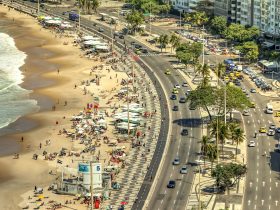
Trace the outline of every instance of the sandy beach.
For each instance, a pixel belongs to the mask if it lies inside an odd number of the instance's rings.
[[[24,66],[21,68],[24,73],[25,78],[22,85],[25,89],[34,90],[31,97],[37,100],[40,107],[40,111],[20,119],[11,125],[6,130],[7,135],[1,137],[1,147],[10,147],[9,155],[6,154],[0,158],[0,165],[2,169],[0,175],[0,209],[11,210],[19,209],[18,205],[22,199],[20,195],[30,190],[34,189],[34,185],[41,186],[47,186],[56,177],[47,175],[51,169],[50,165],[41,160],[34,161],[32,157],[34,153],[41,154],[43,150],[52,151],[57,151],[63,147],[70,148],[72,143],[61,136],[57,135],[62,128],[71,126],[71,122],[69,117],[80,112],[93,98],[90,94],[84,95],[80,85],[81,81],[90,79],[89,74],[92,67],[96,65],[96,62],[80,57],[81,51],[77,47],[73,47],[72,44],[64,45],[65,39],[56,38],[55,34],[41,27],[34,18],[11,10],[7,15],[8,8],[1,6],[0,8],[1,18],[5,16],[10,23],[6,29],[7,33],[15,39],[17,47],[28,55]],[[103,90],[110,89],[116,84],[112,82],[106,86],[102,86]],[[19,152],[19,159],[13,159],[13,152]],[[45,141],[48,139],[55,143],[45,146]],[[55,111],[52,110],[55,105]]]

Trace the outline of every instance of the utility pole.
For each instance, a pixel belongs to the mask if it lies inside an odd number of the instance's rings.
[[[40,0],[36,1],[38,2],[37,5],[37,18],[39,18],[40,12]]]
[[[151,5],[152,6],[150,1],[150,12],[149,16],[150,26],[150,36],[151,34],[151,11],[152,13],[151,9]]]
[[[81,21],[81,17],[80,6],[80,2],[79,4],[79,8],[78,13],[79,17],[78,22],[78,31],[80,32]]]
[[[128,86],[129,82],[129,77],[127,80],[127,110],[128,124],[128,138],[129,140],[130,132],[130,120],[129,105],[129,90]]]
[[[113,51],[114,41],[113,32],[112,26],[113,28],[112,24],[110,24],[111,28],[110,26],[111,32],[111,39],[112,53]]]
[[[93,210],[93,179],[92,181],[93,177],[92,172],[93,174],[92,166],[92,162],[94,161],[90,161],[90,186],[91,200],[91,210]]]
[[[203,52],[202,57],[202,65],[204,66],[205,59],[204,56],[204,44],[205,46],[204,36],[202,32],[203,47],[203,51],[202,54]],[[204,30],[204,24],[203,26],[203,32]]]
[[[199,208],[197,209],[201,210],[201,182],[200,181],[201,169],[200,162],[199,165],[199,199],[198,197],[199,201]]]

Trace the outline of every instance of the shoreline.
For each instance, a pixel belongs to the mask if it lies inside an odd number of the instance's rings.
[[[79,49],[69,46],[62,45],[63,40],[54,39],[48,30],[42,30],[40,24],[34,24],[35,20],[30,16],[11,10],[7,15],[8,10],[5,6],[0,6],[0,13],[5,13],[5,18],[9,19],[11,24],[8,29],[8,34],[14,38],[17,48],[27,54],[25,64],[20,68],[24,76],[23,81],[20,85],[22,88],[34,91],[30,95],[30,99],[35,99],[40,107],[39,111],[21,117],[3,129],[7,133],[0,137],[0,146],[6,150],[4,156],[0,156],[0,167],[7,169],[0,172],[0,209],[17,209],[21,199],[19,195],[33,188],[33,183],[44,185],[49,184],[53,179],[53,177],[46,177],[50,168],[48,163],[40,161],[32,161],[32,154],[37,151],[40,141],[45,141],[44,136],[50,136],[49,129],[56,130],[56,128],[51,128],[55,121],[59,121],[60,125],[69,124],[68,120],[62,120],[62,115],[77,113],[82,108],[83,102],[89,98],[75,92],[73,100],[71,94],[65,95],[62,90],[66,85],[69,90],[69,85],[74,87],[73,80],[73,75],[67,75],[67,72],[73,71],[73,66],[80,68],[80,72],[91,67],[92,62],[79,58]],[[20,153],[20,159],[14,160],[12,154],[14,153]],[[50,110],[55,103],[57,107],[55,114]],[[68,102],[67,108],[62,104],[64,100]],[[24,143],[20,142],[21,136],[24,136]],[[56,75],[58,67],[60,70],[60,75]],[[65,141],[59,144],[70,144]],[[61,100],[60,104],[57,104],[57,100]],[[18,17],[14,22],[13,17]],[[69,48],[71,48],[71,52],[67,52]],[[83,64],[79,65],[81,59]],[[28,173],[31,169],[32,174]],[[83,74],[80,78],[85,77]],[[57,147],[58,145],[52,146]]]

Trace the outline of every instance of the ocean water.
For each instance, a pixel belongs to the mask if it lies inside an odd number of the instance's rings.
[[[18,118],[27,114],[35,111],[39,109],[36,100],[30,99],[30,95],[31,91],[21,88],[20,85],[23,81],[24,76],[20,70],[20,68],[24,63],[27,56],[24,52],[18,50],[12,37],[4,33],[0,33],[0,128],[2,128],[17,120]]]

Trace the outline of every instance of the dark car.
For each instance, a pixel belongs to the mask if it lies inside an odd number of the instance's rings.
[[[121,39],[124,39],[124,35],[119,35],[120,40]]]
[[[196,110],[196,107],[194,105],[190,104],[189,109],[192,110]]]
[[[170,180],[168,183],[167,188],[175,188],[176,184],[177,183],[173,180]]]
[[[144,47],[141,51],[142,53],[147,54],[148,52],[149,51],[145,48]]]
[[[133,41],[129,44],[133,45],[137,44]]]
[[[138,44],[134,44],[134,47],[137,49],[142,49],[142,46]]]
[[[179,107],[178,106],[174,106],[173,109],[173,111],[179,111]]]
[[[172,95],[171,95],[170,99],[173,100],[177,100],[177,96],[174,94]]]
[[[188,134],[188,130],[187,129],[183,129],[181,133],[182,136],[187,136]]]
[[[179,101],[179,103],[186,103],[187,99],[185,97],[181,97]]]

